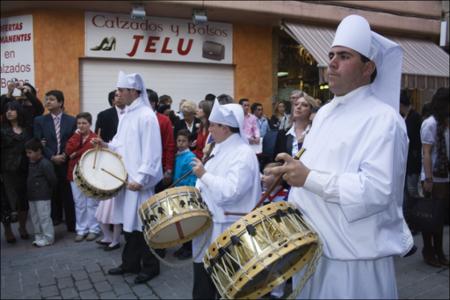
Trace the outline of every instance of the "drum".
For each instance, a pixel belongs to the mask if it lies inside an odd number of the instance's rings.
[[[196,236],[204,232],[211,224],[212,218],[205,202],[203,202],[199,191],[195,187],[185,186],[167,189],[153,196],[141,205],[139,212],[143,225],[144,236],[148,245],[154,249],[172,247],[191,240]]]
[[[218,237],[208,248],[203,259],[204,265],[222,298],[242,298],[255,299],[260,298],[304,267],[308,263],[316,261],[321,252],[318,236],[304,221],[300,211],[287,202],[276,202],[259,208],[251,212],[237,221]]]
[[[104,200],[109,199],[118,193],[122,188],[127,180],[127,173],[123,162],[119,154],[107,149],[101,148],[99,150],[91,149],[85,152],[80,159],[74,169],[73,174],[74,181],[83,193],[90,197],[100,200]]]

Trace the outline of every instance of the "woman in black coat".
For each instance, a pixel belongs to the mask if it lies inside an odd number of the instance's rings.
[[[28,203],[26,197],[26,184],[28,161],[25,152],[25,143],[32,137],[30,128],[25,125],[25,120],[23,110],[21,104],[17,101],[13,101],[5,104],[5,112],[2,118],[3,122],[1,129],[1,173],[8,203],[2,203],[2,209],[5,210],[9,207],[13,215],[16,214],[19,222],[19,232],[22,239],[28,239],[29,237],[26,228],[26,224],[28,209]],[[8,218],[4,216],[3,221],[6,237],[8,242],[14,242],[15,239],[8,222]],[[7,214],[4,210],[1,215],[6,216]]]

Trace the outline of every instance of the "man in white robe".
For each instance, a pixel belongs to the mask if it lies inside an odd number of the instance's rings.
[[[402,55],[401,49],[398,45],[370,30],[368,22],[360,16],[353,15],[345,18],[339,25],[329,55],[328,84],[335,97],[330,103],[321,108],[315,118],[310,132],[306,137],[303,146],[306,150],[300,161],[296,161],[286,154],[280,154],[276,159],[285,161],[284,165],[270,170],[274,174],[284,174],[283,178],[293,187],[288,200],[299,207],[305,219],[319,234],[323,247],[323,254],[314,273],[298,296],[299,299],[338,298],[362,299],[367,298],[398,298],[393,256],[407,254],[413,246],[413,240],[402,213],[403,191],[408,141],[405,126],[398,114]],[[304,271],[294,275],[293,288],[295,289],[303,275]]]
[[[142,231],[142,223],[138,215],[138,208],[154,194],[154,187],[162,178],[162,169],[161,160],[162,150],[159,125],[155,114],[151,108],[143,81],[139,74],[126,74],[120,71],[117,85],[119,97],[125,101],[127,105],[125,114],[119,123],[118,129],[116,134],[110,143],[106,144],[110,149],[120,154],[124,162],[128,175],[128,182],[126,187],[116,196],[113,217],[115,221],[122,223],[126,242],[122,255],[122,263],[119,267],[108,270],[109,275],[120,275],[126,273],[139,273],[134,282],[138,284],[146,282],[159,274],[159,262],[149,249],[145,241]]]
[[[209,118],[210,125],[209,130],[216,144],[211,154],[211,158],[204,166],[199,159],[194,159],[193,171],[198,178],[196,186],[199,190],[211,213],[213,220],[212,229],[193,239],[194,276],[193,299],[216,299],[217,292],[210,277],[204,268],[202,260],[208,247],[214,240],[240,217],[236,215],[226,215],[226,212],[249,213],[255,206],[261,193],[259,166],[255,153],[249,146],[243,130],[244,114],[241,106],[237,104],[228,104],[222,105],[216,100]]]

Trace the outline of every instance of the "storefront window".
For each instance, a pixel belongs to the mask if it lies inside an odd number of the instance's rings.
[[[291,91],[297,89],[302,90],[315,98],[319,98],[323,103],[332,98],[332,96],[328,89],[326,82],[320,82],[319,73],[319,69],[314,58],[304,46],[299,44],[283,31],[279,29],[278,40],[279,44],[278,45],[278,71],[277,75],[278,83],[278,99],[288,101]]]

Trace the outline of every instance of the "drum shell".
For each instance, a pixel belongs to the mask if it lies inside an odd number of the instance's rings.
[[[101,172],[99,164],[101,162],[100,156],[107,153],[109,158],[115,158],[115,163],[121,165],[123,170],[120,175],[122,176],[125,175],[123,180],[127,182],[128,175],[125,168],[120,155],[108,149],[101,148],[103,149],[91,149],[85,152],[80,159],[76,165],[73,171],[73,179],[82,192],[89,197],[93,198],[97,200],[106,200],[111,198],[117,194],[125,185],[123,182],[118,188],[107,189],[103,188],[99,185],[95,186],[87,177],[85,173],[84,175],[80,166],[86,159],[89,156],[97,155],[97,164],[96,169],[99,173],[107,178],[110,178],[108,174]]]
[[[260,298],[304,267],[318,251],[319,245],[318,235],[305,223],[299,211],[288,202],[277,202],[262,207],[241,218],[220,235],[216,239],[209,247],[203,259],[205,268],[210,275],[219,292],[223,298],[246,298],[253,299]],[[275,266],[280,268],[279,276],[275,278],[267,270]],[[264,278],[265,273],[270,274]],[[279,217],[278,211],[282,211]]]
[[[195,187],[183,186],[165,190],[151,197],[140,206],[139,212],[143,225],[143,230],[146,241],[149,246],[156,249],[176,246],[191,240],[205,231],[211,224],[212,218],[205,202],[202,201],[200,193]]]

